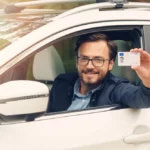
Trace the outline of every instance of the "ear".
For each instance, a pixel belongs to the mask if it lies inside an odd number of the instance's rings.
[[[108,65],[109,71],[111,71],[114,65],[114,60],[110,60],[109,63],[109,67]]]

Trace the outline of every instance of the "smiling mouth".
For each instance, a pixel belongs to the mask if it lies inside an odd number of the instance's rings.
[[[86,73],[84,73],[87,79],[88,78],[92,78],[96,76],[97,74],[98,76],[98,73],[88,72]]]
[[[95,72],[83,72],[86,74],[90,74],[88,75],[92,74],[91,75],[95,74],[99,74]]]

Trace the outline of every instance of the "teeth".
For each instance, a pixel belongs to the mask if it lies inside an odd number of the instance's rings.
[[[86,74],[96,74],[98,73],[88,72],[83,72]]]
[[[87,72],[89,73],[86,74],[95,74],[93,73]]]

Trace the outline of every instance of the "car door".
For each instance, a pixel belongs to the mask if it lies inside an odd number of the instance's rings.
[[[14,123],[6,124],[0,126],[1,131],[0,140],[1,148],[5,150],[16,149],[22,149],[20,148],[31,150],[46,150],[50,149],[59,150],[88,150],[92,149],[94,150],[105,149],[103,150],[112,149],[127,149],[131,150],[142,149],[149,149],[149,127],[150,125],[147,119],[150,109],[145,109],[137,110],[131,109],[111,110],[104,108],[102,109],[93,110],[82,112],[78,112],[58,114],[53,114],[41,117],[35,121],[31,122]]]
[[[71,112],[50,113],[32,122],[21,122],[5,123],[0,125],[1,132],[0,137],[0,143],[1,147],[5,150],[14,149],[22,149],[22,148],[31,150],[36,149],[43,150],[52,149],[67,150],[71,150],[105,149],[129,149],[129,150],[149,148],[149,128],[150,124],[148,120],[149,109],[126,109],[110,110],[106,107],[107,108],[100,108],[81,111]],[[58,32],[53,35],[49,35],[49,37],[45,38],[44,34],[49,34],[44,32],[42,34],[43,40],[39,42],[32,40],[36,43],[30,45],[28,43],[29,48],[25,47],[19,54],[18,49],[17,49],[13,57],[8,56],[12,59],[5,58],[6,61],[2,61],[7,63],[1,67],[1,76],[14,67],[22,61],[34,53],[38,52],[41,49],[48,44],[50,44],[56,40],[63,38],[67,35],[76,34],[89,28],[92,32],[94,28],[104,27],[108,30],[108,23],[103,22],[101,23],[92,23],[90,24],[82,25],[68,29]],[[120,26],[125,24],[130,26],[134,23],[129,21],[119,22]],[[1,57],[7,54],[8,50],[13,47],[13,45],[6,49]],[[25,40],[30,36],[27,36],[18,42],[18,44],[23,42]],[[119,23],[115,21],[110,25],[114,27]],[[14,44],[14,48],[19,48],[20,44],[18,47]],[[123,28],[119,27],[120,31]],[[134,22],[135,25],[138,22]],[[33,38],[33,32],[31,36]],[[42,31],[43,28],[39,30]],[[45,28],[48,29],[48,26]]]

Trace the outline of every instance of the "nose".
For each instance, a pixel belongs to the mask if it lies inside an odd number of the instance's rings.
[[[87,63],[86,68],[94,68],[94,66],[91,59],[90,61],[89,59],[88,65]]]

